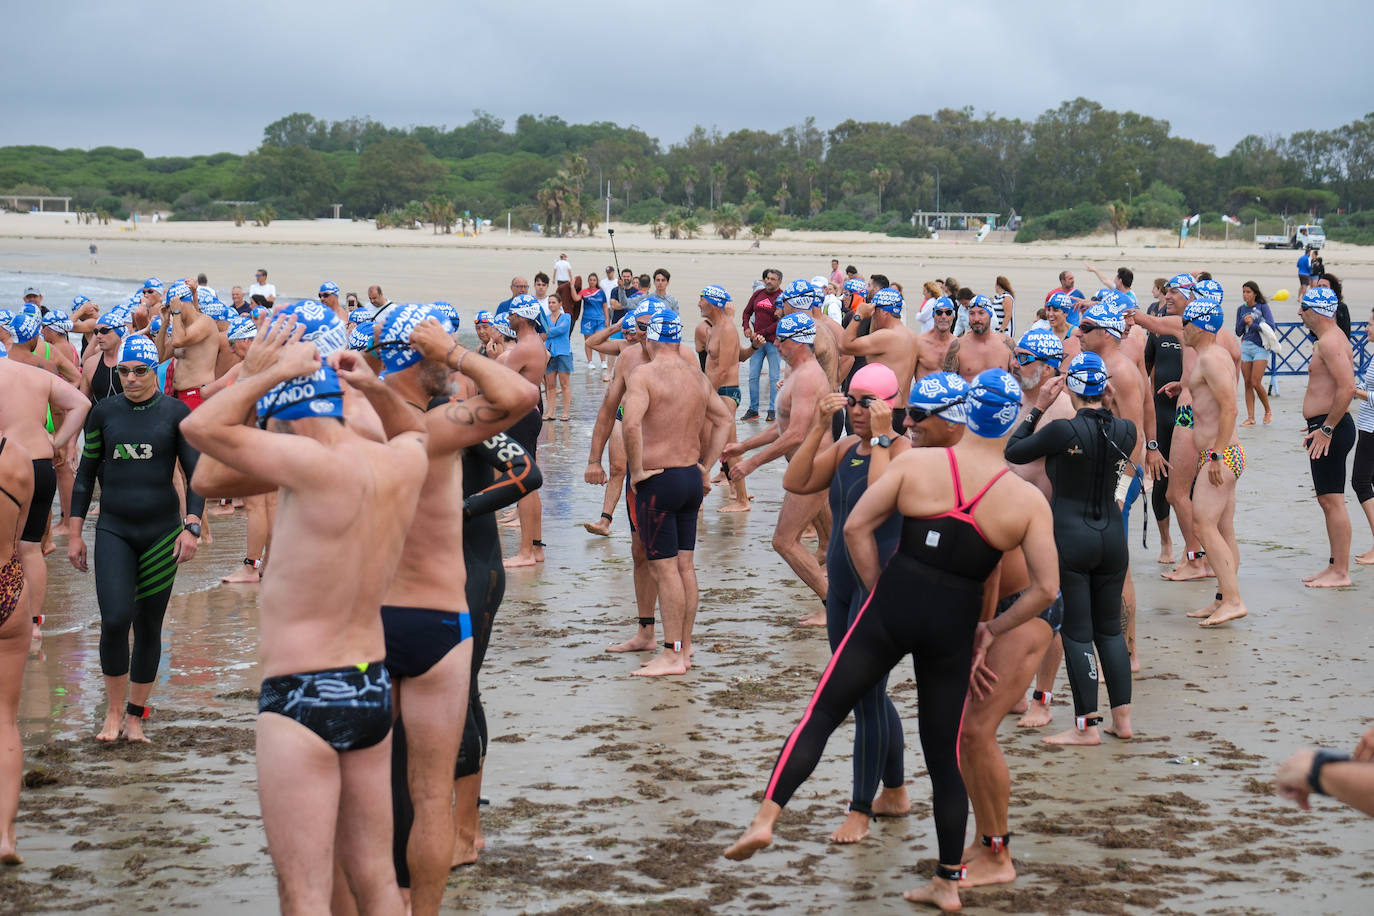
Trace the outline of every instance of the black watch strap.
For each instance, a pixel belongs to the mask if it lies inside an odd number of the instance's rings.
[[[1321,771],[1326,764],[1333,762],[1345,762],[1350,760],[1350,755],[1341,752],[1319,749],[1315,754],[1312,765],[1307,777],[1309,786],[1313,792],[1322,795],[1328,794],[1321,788]]]

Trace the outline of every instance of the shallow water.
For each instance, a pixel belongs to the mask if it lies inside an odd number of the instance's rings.
[[[891,691],[905,722],[912,818],[879,822],[864,845],[840,849],[825,844],[849,797],[851,725],[843,726],[782,819],[775,846],[742,865],[718,858],[751,818],[771,765],[828,656],[823,633],[792,626],[817,604],[769,547],[783,468],[770,465],[751,479],[756,509],[741,515],[717,515],[721,493],[708,495],[697,556],[702,588],[696,667],[687,677],[646,681],[628,677],[639,659],[602,652],[634,626],[628,533],[620,506],[611,539],[587,535],[579,524],[600,512],[601,491],[580,481],[602,384],[581,369],[579,352],[572,423],[547,423],[540,445],[548,563],[511,573],[482,681],[492,740],[484,789],[488,848],[477,866],[453,874],[447,904],[485,912],[624,912],[650,904],[685,912],[910,912],[898,893],[923,882],[933,869],[934,836],[916,731],[916,698],[909,667],[894,671]],[[1374,877],[1369,821],[1320,799],[1307,814],[1272,797],[1276,762],[1301,744],[1352,748],[1370,707],[1371,572],[1355,569],[1356,590],[1313,593],[1297,581],[1326,558],[1320,518],[1297,444],[1297,392],[1277,401],[1274,426],[1240,430],[1252,460],[1240,485],[1241,581],[1252,614],[1222,631],[1202,631],[1182,613],[1208,601],[1211,583],[1167,584],[1158,579],[1153,525],[1148,550],[1139,546],[1140,504],[1132,533],[1144,670],[1135,685],[1136,740],[1080,750],[1048,749],[1007,721],[1000,732],[1011,769],[1013,849],[1021,876],[1014,886],[965,892],[970,912],[1128,912],[1309,913],[1361,911]],[[91,739],[102,711],[94,588],[64,560],[65,539],[52,557],[47,634],[26,672],[20,717],[29,775],[18,826],[25,866],[0,873],[0,909],[126,913],[135,907],[253,913],[272,909],[275,891],[254,792],[252,741],[256,608],[254,589],[217,585],[242,559],[243,518],[214,516],[215,541],[181,571],[169,612],[149,747],[99,746]],[[1057,727],[1067,727],[1072,711],[1061,699],[1054,707]],[[1355,551],[1371,537],[1355,514]],[[514,553],[516,530],[504,529],[507,552]]]

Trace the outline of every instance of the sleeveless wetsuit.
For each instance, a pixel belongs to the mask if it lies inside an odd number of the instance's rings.
[[[106,366],[102,355],[97,361],[91,377],[90,388],[90,396],[93,403],[117,394],[122,394],[122,383],[115,368]]]
[[[829,502],[832,518],[831,534],[827,554],[828,589],[826,598],[827,630],[832,653],[837,649],[868,596],[850,560],[843,534],[844,525],[851,510],[866,490],[871,456],[859,454],[860,443],[856,443],[839,461],[829,488]],[[871,803],[877,793],[879,782],[890,788],[898,788],[904,784],[904,740],[900,718],[886,691],[887,674],[862,697],[853,709],[856,726],[853,759],[853,789],[850,810],[871,815]],[[900,532],[900,517],[895,513],[876,530],[879,559],[885,563],[895,550]]]
[[[1036,431],[1037,413],[1026,419],[1011,436],[1006,451],[1007,460],[1021,465],[1043,457],[1053,489],[1052,505],[1064,608],[1062,635],[1065,660],[1078,717],[1092,716],[1098,709],[1098,666],[1092,650],[1095,643],[1113,708],[1131,702],[1131,680],[1129,654],[1121,628],[1121,599],[1129,558],[1125,529],[1114,499],[1118,466],[1131,452],[1137,439],[1134,425],[1100,408],[1083,408],[1074,418],[1057,420]]]
[[[965,501],[954,453],[947,449],[955,492],[955,508],[930,518],[902,518],[899,546],[827,667],[801,721],[785,743],[764,796],[782,806],[814,770],[828,738],[858,702],[907,654],[913,655],[920,710],[918,729],[931,784],[940,863],[957,864],[962,854],[969,802],[958,767],[957,746],[972,657],[973,636],[980,615],[985,581],[1003,555],[985,541],[972,514],[980,501],[1009,469],[1003,469],[972,499]]]
[[[97,478],[101,485],[101,506],[95,534],[94,575],[101,620],[100,653],[103,674],[114,678],[128,674],[133,683],[151,683],[156,677],[161,651],[161,626],[177,570],[173,547],[182,528],[179,497],[172,481],[178,460],[190,480],[199,454],[181,436],[179,424],[190,412],[184,403],[157,392],[150,400],[135,404],[123,396],[103,399],[90,410],[85,426],[83,456],[74,481],[71,517],[86,518]],[[186,496],[188,514],[202,516],[204,499],[188,488]],[[131,661],[128,636],[132,626],[134,641]]]
[[[1170,335],[1157,335],[1152,333],[1147,336],[1145,355],[1147,373],[1152,370],[1154,374],[1154,403],[1156,415],[1155,439],[1158,443],[1161,456],[1167,461],[1170,457],[1173,433],[1177,416],[1177,396],[1169,397],[1159,394],[1158,389],[1171,382],[1180,381],[1182,376],[1182,346],[1177,337]],[[1169,517],[1170,508],[1167,499],[1167,486],[1155,486],[1151,495],[1152,506],[1156,520],[1161,522]],[[1154,315],[1163,314],[1152,306],[1148,313]]]

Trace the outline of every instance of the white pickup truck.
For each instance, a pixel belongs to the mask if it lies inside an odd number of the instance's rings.
[[[1289,247],[1293,249],[1302,249],[1309,248],[1320,249],[1325,246],[1326,239],[1323,227],[1315,224],[1306,224],[1293,227],[1288,235],[1256,235],[1255,242],[1266,249]]]

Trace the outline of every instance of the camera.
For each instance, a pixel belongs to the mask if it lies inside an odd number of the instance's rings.
[[[608,227],[607,231],[608,235],[614,236],[613,235],[615,234],[615,230]]]

